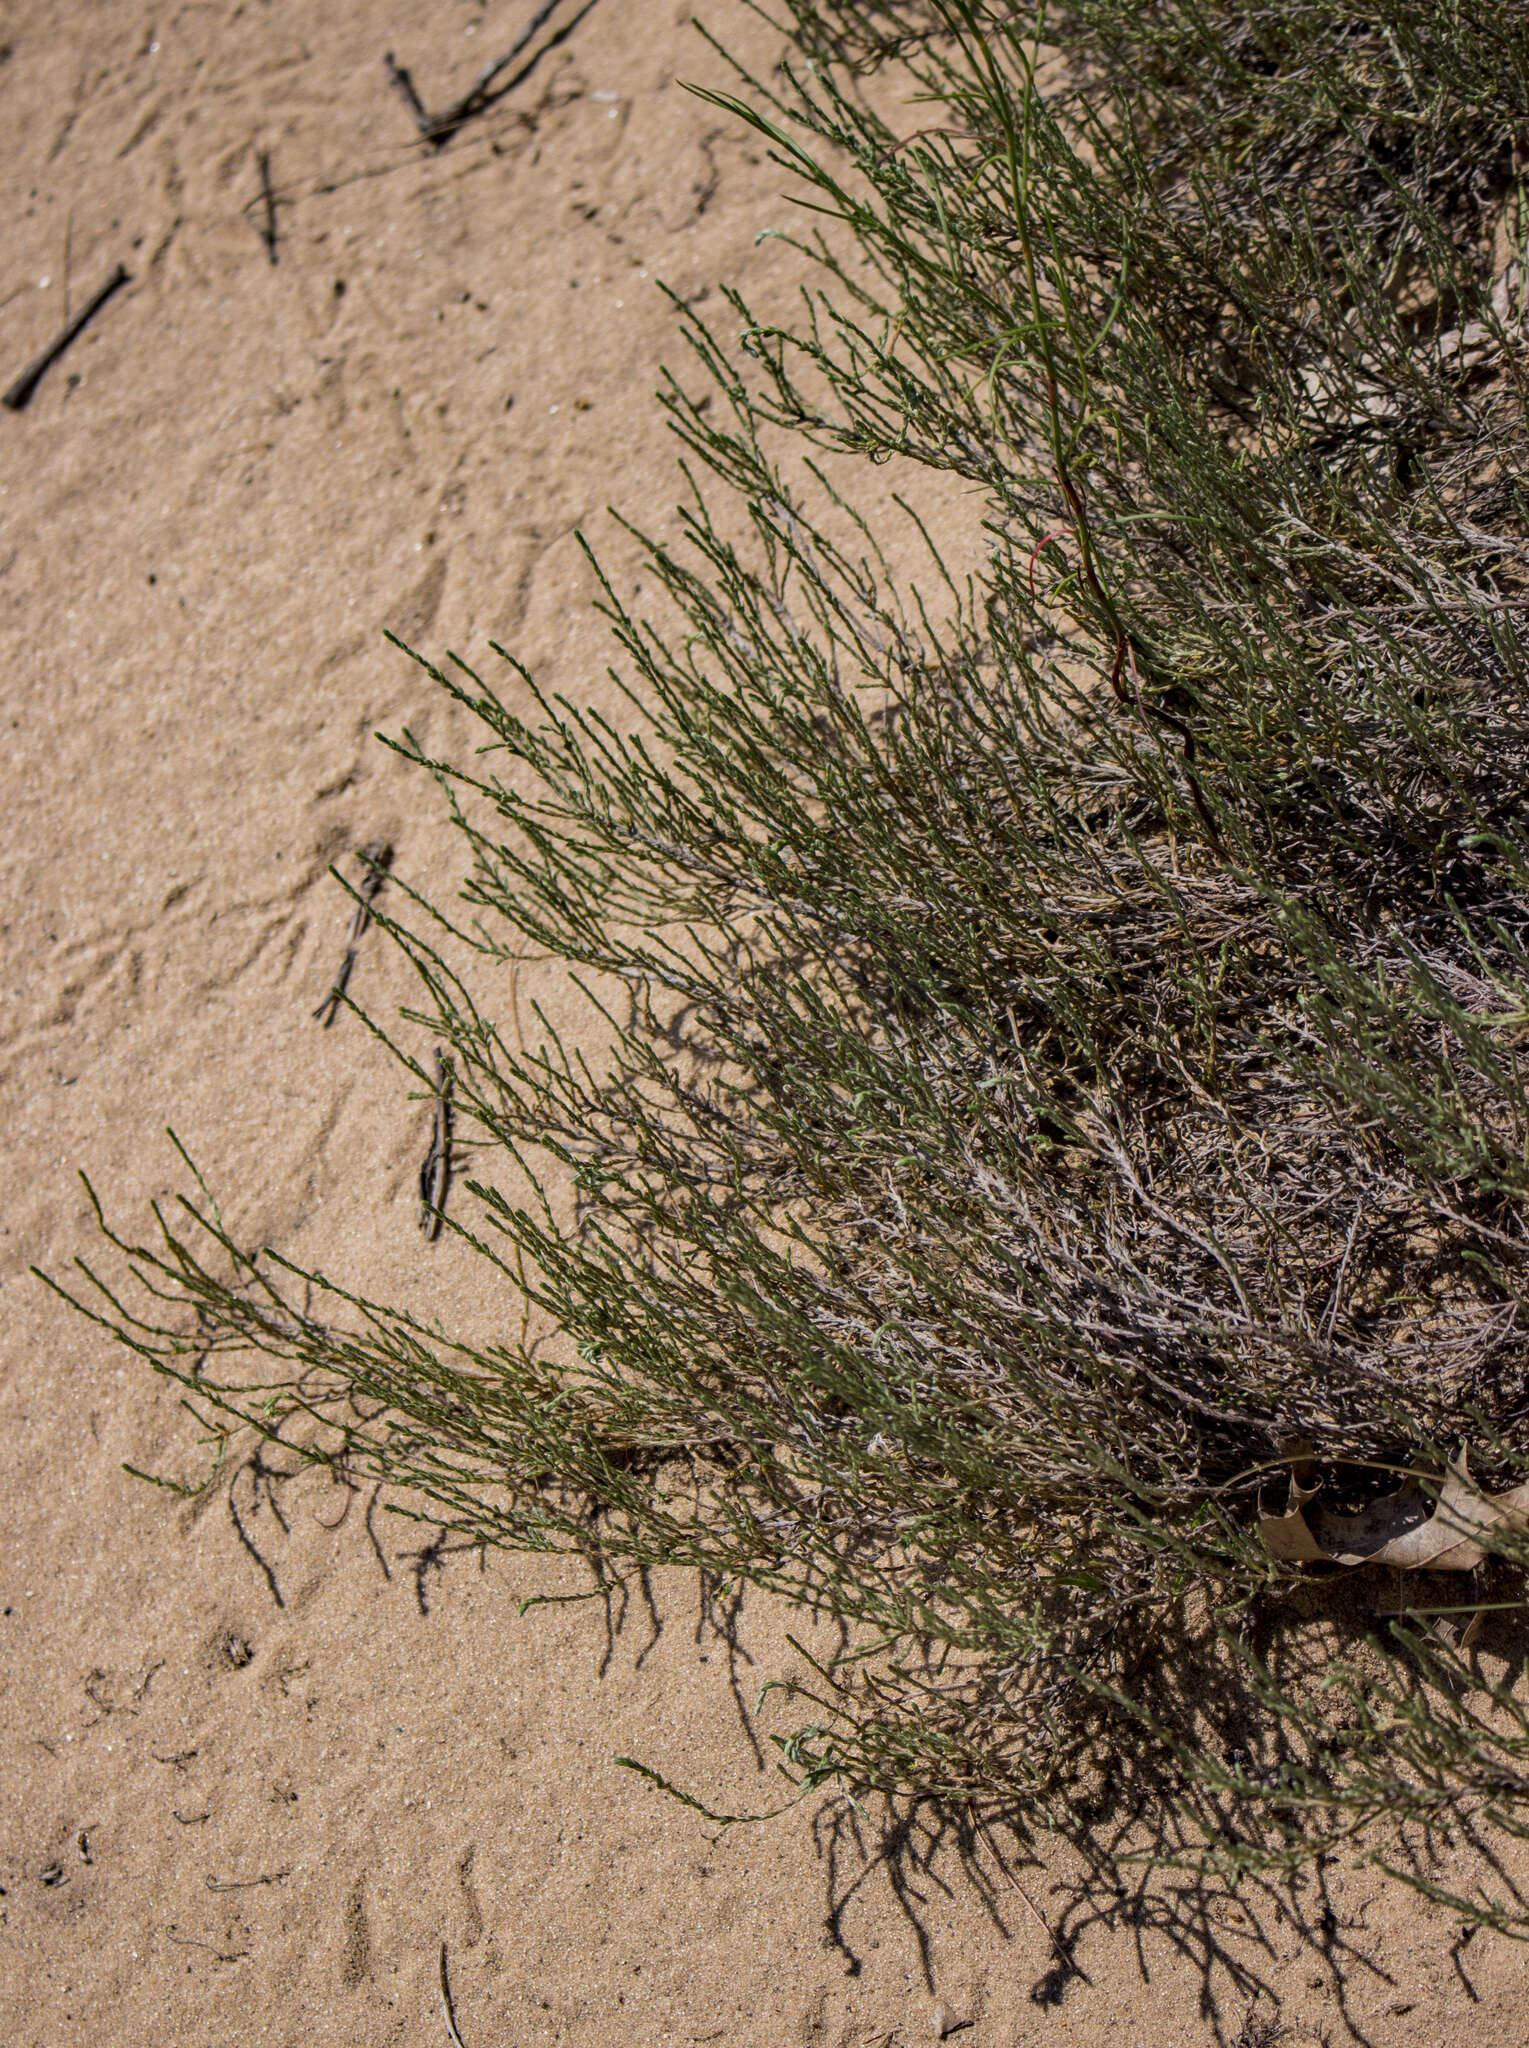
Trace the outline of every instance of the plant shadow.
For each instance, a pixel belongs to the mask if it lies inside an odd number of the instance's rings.
[[[1258,1869],[1257,1852],[1279,1844],[1239,1785],[1257,1784],[1257,1757],[1280,1749],[1239,1667],[1207,1656],[1204,1628],[1163,1632],[1150,1665],[1135,1673],[1139,1700],[1162,1729],[1216,1748],[1232,1785],[1208,1785],[1137,1735],[1095,1755],[1061,1814],[887,1796],[828,1799],[812,1817],[812,1834],[825,1879],[824,1934],[853,1977],[865,1966],[852,1929],[855,1909],[881,1881],[911,1933],[929,1994],[936,1992],[934,1910],[973,1900],[1003,1943],[1024,1941],[1045,1960],[1026,1987],[1030,2006],[1056,2010],[1090,1984],[1102,1942],[1128,1939],[1136,1978],[1145,1987],[1165,1965],[1194,1972],[1199,2016],[1219,2048],[1310,2037],[1383,2048],[1387,2020],[1374,2017],[1390,1992],[1394,2011],[1407,2010],[1409,1986],[1397,1977],[1394,1908],[1410,1910],[1409,1955],[1430,1941],[1471,2004],[1480,2002],[1469,1947],[1481,1928],[1450,1911],[1468,1865],[1473,1889],[1493,1892],[1515,1918],[1529,1911],[1529,1887],[1505,1857],[1502,1832],[1483,1830],[1460,1802],[1442,1803],[1439,1823],[1396,1826],[1377,1816],[1342,1845]],[[1316,1695],[1335,1661],[1387,1660],[1394,1694],[1417,1700],[1438,1675],[1405,1638],[1384,1640],[1388,1619],[1413,1612],[1398,1574],[1365,1570],[1312,1579],[1251,1630],[1257,1653],[1281,1687]],[[1484,1675],[1522,1671],[1529,1656],[1529,1620],[1522,1607],[1487,1607],[1507,1592],[1512,1568],[1497,1565],[1472,1590],[1484,1606],[1469,1662]],[[1289,2001],[1322,2007],[1316,2035],[1284,2017]],[[1350,1880],[1365,1865],[1375,1882],[1361,1889]]]

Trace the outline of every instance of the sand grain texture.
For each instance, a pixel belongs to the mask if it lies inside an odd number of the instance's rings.
[[[379,1520],[388,1570],[322,1473],[261,1496],[252,1473],[191,1508],[126,1478],[121,1462],[191,1475],[199,1453],[175,1398],[28,1277],[97,1250],[79,1166],[132,1227],[185,1177],[160,1131],[171,1122],[210,1175],[236,1231],[472,1328],[512,1313],[459,1245],[419,1238],[414,1189],[429,1116],[352,1018],[315,1024],[350,915],[327,866],[382,837],[414,885],[449,894],[460,860],[432,788],[374,741],[379,727],[465,752],[473,735],[380,631],[475,656],[501,638],[553,689],[601,693],[607,651],[575,529],[634,573],[606,503],[662,527],[677,494],[673,450],[650,396],[678,338],[655,279],[716,305],[721,280],[784,312],[800,272],[762,228],[787,224],[782,175],[676,80],[726,77],[679,5],[600,0],[508,99],[432,154],[382,73],[388,48],[439,106],[521,29],[530,7],[398,4],[47,7],[22,0],[0,32],[0,377],[8,382],[121,261],[133,277],[0,432],[0,631],[4,636],[4,1200],[0,1207],[0,2039],[8,2043],[446,2043],[438,1964],[443,1939],[466,2048],[683,2043],[879,2048],[934,2039],[937,2003],[971,2045],[1232,2040],[1280,1995],[1292,2038],[1497,2045],[1524,2039],[1521,1954],[1363,1878],[1305,1893],[1300,1926],[1210,1919],[1166,1890],[1131,1913],[1055,1847],[1022,1875],[1087,1974],[1066,1979],[1033,1917],[982,1854],[974,1877],[949,1831],[826,1806],[720,1838],[611,1762],[632,1752],[722,1804],[767,1798],[739,1705],[791,1663],[778,1614],[745,1613],[742,1656],[695,1624],[694,1590],[676,1577],[608,1637],[598,1608],[516,1604],[580,1582],[548,1563],[440,1550],[430,1530]],[[351,989],[381,1011],[407,995],[401,964],[370,934]],[[776,55],[774,34],[729,0],[708,23],[758,63]],[[263,243],[260,153],[271,161],[280,260]],[[967,516],[944,484],[926,494],[935,521]]]

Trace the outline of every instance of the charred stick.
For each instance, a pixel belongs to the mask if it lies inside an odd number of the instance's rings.
[[[392,52],[388,52],[384,58],[386,72],[390,82],[405,100],[421,133],[427,140],[431,139],[431,118],[421,100],[408,70],[397,63]]]
[[[132,281],[129,274],[120,263],[113,274],[51,344],[30,364],[3,394],[0,400],[9,410],[19,411],[27,405],[46,372],[67,350],[95,315],[120,288]]]
[[[526,49],[534,37],[557,10],[562,0],[544,0],[544,4],[539,8],[525,29],[508,52],[485,68],[467,94],[441,119],[449,119],[462,116],[476,107],[503,73]]]
[[[509,51],[484,69],[467,93],[451,106],[434,116],[425,108],[408,70],[397,63],[391,51],[384,59],[389,80],[405,99],[423,139],[439,148],[457,128],[502,95],[493,92],[494,85],[527,48],[557,10],[563,0],[545,0]],[[586,0],[586,4],[553,42],[559,42],[589,10],[594,0]],[[504,92],[520,81],[518,77],[503,88]]]
[[[276,200],[271,175],[270,151],[261,150],[257,159],[261,182],[261,192],[265,216],[263,236],[270,262],[274,267],[278,262],[279,235]]]

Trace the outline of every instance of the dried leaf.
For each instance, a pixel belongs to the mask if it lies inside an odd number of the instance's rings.
[[[1293,1476],[1290,1481],[1287,1509],[1282,1516],[1260,1516],[1259,1532],[1266,1550],[1278,1560],[1294,1563],[1325,1561],[1327,1555],[1308,1526],[1304,1514],[1305,1504],[1314,1498],[1319,1489],[1302,1487]]]
[[[1424,1487],[1424,1474],[1415,1471],[1399,1489],[1351,1516],[1309,1506],[1319,1489],[1302,1487],[1292,1475],[1285,1513],[1260,1517],[1259,1534],[1268,1553],[1284,1562],[1331,1562],[1351,1567],[1367,1563],[1387,1565],[1400,1570],[1469,1571],[1481,1563],[1488,1552],[1481,1539],[1495,1529],[1529,1530],[1529,1481],[1499,1496],[1482,1495],[1470,1478],[1464,1453],[1458,1463],[1449,1465],[1436,1497]]]

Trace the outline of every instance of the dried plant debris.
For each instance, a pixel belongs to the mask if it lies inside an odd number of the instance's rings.
[[[364,872],[355,890],[356,904],[347,933],[345,951],[331,988],[313,1014],[327,1029],[333,1024],[346,997],[349,981],[357,960],[360,942],[372,920],[375,900],[385,882],[393,857],[393,849],[386,841],[376,840],[362,847],[357,854]]]
[[[444,1222],[445,1202],[451,1174],[452,1070],[441,1049],[435,1048],[435,1084],[430,1143],[419,1173],[419,1227],[428,1241],[433,1242],[439,1237]]]
[[[1502,1531],[1529,1532],[1529,1481],[1499,1495],[1484,1494],[1470,1479],[1465,1453],[1441,1475],[1413,1471],[1402,1486],[1355,1513],[1344,1513],[1320,1503],[1321,1487],[1304,1488],[1292,1474],[1284,1514],[1261,1514],[1258,1534],[1269,1555],[1286,1563],[1329,1563],[1350,1567],[1371,1564],[1409,1571],[1469,1572],[1487,1559],[1491,1535]]]

